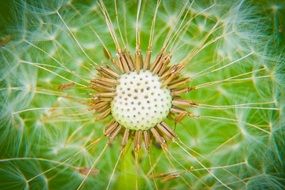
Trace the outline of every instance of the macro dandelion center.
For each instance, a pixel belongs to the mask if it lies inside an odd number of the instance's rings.
[[[180,72],[183,67],[183,64],[177,65],[169,66],[171,56],[165,52],[161,52],[156,58],[154,63],[150,64],[151,52],[146,55],[146,60],[143,60],[140,50],[137,50],[134,58],[127,53],[118,53],[118,59],[113,61],[115,68],[105,67],[101,67],[97,69],[100,76],[96,79],[92,80],[92,88],[98,92],[92,100],[91,108],[99,113],[96,119],[103,119],[111,115],[113,119],[106,127],[105,134],[111,141],[123,130],[122,146],[126,145],[130,134],[134,136],[135,149],[139,151],[143,139],[147,150],[150,146],[150,137],[154,137],[157,142],[161,145],[165,145],[166,139],[171,139],[175,137],[174,131],[163,121],[167,116],[172,117],[175,121],[179,121],[189,114],[185,108],[196,104],[192,102],[180,98],[180,95],[191,90],[188,86],[189,78],[181,77]]]
[[[284,15],[285,5],[283,1],[251,0],[125,0],[12,0],[1,4],[0,9],[0,190],[29,190],[76,190],[113,189],[148,190],[157,189],[198,190],[211,189],[280,190],[285,189],[285,111],[285,59],[284,55],[285,41]]]

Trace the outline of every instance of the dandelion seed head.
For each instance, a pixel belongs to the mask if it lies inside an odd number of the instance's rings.
[[[279,55],[278,49],[272,45],[276,38],[266,32],[274,31],[278,34],[277,21],[281,23],[280,13],[283,8],[282,3],[251,3],[251,1],[227,1],[221,0],[207,1],[139,1],[135,3],[131,1],[97,1],[91,2],[67,0],[39,2],[41,1],[19,1],[21,17],[16,20],[16,27],[10,29],[11,41],[0,47],[0,130],[0,147],[2,157],[33,157],[31,161],[0,162],[2,168],[0,189],[31,189],[51,187],[65,189],[105,188],[109,180],[110,189],[135,189],[135,176],[140,187],[154,188],[157,180],[158,189],[217,189],[229,187],[233,189],[259,189],[282,188],[272,174],[284,173],[281,150],[284,146],[284,113],[284,57]],[[149,63],[144,71],[149,70],[151,77],[156,78],[155,72],[161,79],[149,90],[160,93],[148,96],[150,107],[142,92],[133,93],[138,86],[123,85],[123,76],[131,77],[125,81],[134,82],[133,75],[140,76],[143,72],[136,71],[137,55],[142,55],[142,61],[138,71],[145,62],[149,40],[151,54]],[[167,45],[164,53],[171,53],[171,60],[165,70],[171,69],[175,65],[183,62],[185,67],[178,75],[182,78],[190,78],[188,82],[179,85],[180,78],[174,78],[169,82],[165,82],[169,77],[162,77],[163,73],[158,71],[161,67],[152,67],[155,63],[163,44]],[[120,100],[118,92],[121,85],[126,95],[131,91],[131,96]],[[178,95],[172,95],[190,86],[199,87]],[[96,161],[94,170],[101,169],[100,175],[94,177],[91,165]],[[60,84],[74,83],[71,88],[59,89]],[[172,100],[159,101],[162,96],[170,97],[168,88],[171,92]],[[116,72],[116,76],[106,74],[101,68]],[[149,159],[144,159],[142,148],[148,151]],[[140,175],[139,167],[148,172],[146,176]],[[115,39],[123,52],[116,54],[117,50]],[[150,181],[151,171],[158,177]],[[110,55],[104,56],[102,49],[107,50]],[[166,110],[164,115],[153,111]],[[146,101],[139,105],[139,97]],[[198,170],[192,175],[187,174],[192,170]],[[132,161],[131,153],[137,153]],[[160,84],[167,83],[165,90]],[[78,188],[78,183],[82,182],[82,188]],[[264,16],[261,6],[267,12]],[[104,138],[101,131],[104,124]],[[160,150],[167,145],[167,151]],[[260,150],[256,150],[256,144],[260,146]],[[31,181],[27,181],[34,176],[38,176]],[[143,76],[145,82],[150,80]],[[117,155],[121,149],[122,156]],[[194,107],[190,102],[197,103]],[[176,171],[179,176],[174,178]],[[141,9],[137,8],[141,2]]]
[[[168,114],[171,107],[171,102],[172,98],[168,89],[162,87],[161,83],[158,76],[153,74],[149,71],[140,71],[139,73],[135,72],[132,72],[122,75],[119,81],[120,84],[116,88],[116,96],[115,96],[111,107],[113,116],[119,123],[127,128],[135,130],[145,130],[149,129],[153,127],[158,123],[165,119]]]

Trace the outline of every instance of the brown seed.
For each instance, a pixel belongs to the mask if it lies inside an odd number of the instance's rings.
[[[148,131],[145,131],[143,132],[144,136],[144,142],[146,150],[149,150],[150,144],[150,136]]]
[[[168,78],[169,82],[167,83],[171,83],[173,79],[175,79],[180,72],[183,67],[181,65],[177,64],[172,66],[161,76],[162,81],[163,80],[167,80]]]
[[[174,80],[169,83],[171,85],[175,83],[179,83],[178,82],[186,80],[187,82],[187,80],[190,81],[191,80],[190,77],[176,77]]]
[[[108,102],[110,102],[114,99],[112,98],[108,98],[102,97],[98,97],[98,100]]]
[[[185,65],[180,63],[181,64],[178,64],[174,65],[173,69],[174,69],[176,73],[180,73],[182,69],[183,69]]]
[[[135,55],[135,68],[138,73],[141,68],[142,68],[143,64],[142,55],[140,49],[137,49]]]
[[[177,64],[175,65],[174,65],[170,68],[170,72],[166,75],[161,77],[164,81],[165,79],[164,86],[165,86],[172,82],[175,78],[176,79],[180,72],[183,67],[181,65]]]
[[[161,125],[174,137],[176,137],[176,135],[174,131],[164,122],[161,122]]]
[[[160,135],[155,128],[152,128],[150,129],[156,141],[162,146],[164,143],[165,145],[165,141],[164,138],[160,136]]]
[[[161,77],[163,74],[168,68],[168,64],[163,64],[162,66],[157,73],[157,75]]]
[[[110,136],[110,135],[116,128],[119,124],[115,121],[111,121],[111,122],[106,128],[104,132],[105,137],[106,136]]]
[[[187,93],[192,90],[192,88],[186,87],[187,88],[177,89],[172,89],[171,92],[172,97],[173,96],[177,96],[182,94]]]
[[[123,68],[124,72],[128,73],[130,70],[129,66],[128,65],[127,61],[126,61],[124,56],[123,53],[118,53],[118,58]]]
[[[133,59],[129,53],[125,53],[124,56],[127,63],[130,69],[130,71],[134,71],[134,64]]]
[[[106,105],[102,107],[96,109],[97,112],[103,112],[109,108],[110,108],[110,105]]]
[[[107,91],[108,92],[115,92],[115,88],[110,87],[102,85],[102,84],[93,83],[91,86],[91,88],[92,88],[97,91],[103,92]]]
[[[161,80],[166,80],[170,74],[171,75],[173,72],[172,73],[171,68],[169,68],[161,75],[160,79],[161,77]]]
[[[175,118],[175,122],[179,122],[183,120],[184,117],[188,115],[187,111],[186,113],[179,113]]]
[[[119,125],[119,127],[118,125],[114,131],[113,131],[109,137],[109,143],[111,143],[120,131],[122,127]]]
[[[157,62],[153,62],[155,63],[151,66],[153,66],[152,71],[152,72],[156,74],[160,68],[161,68],[164,63],[165,57],[168,55],[162,55],[158,61]]]
[[[168,131],[163,128],[164,127],[159,124],[158,124],[156,125],[162,135],[166,137],[167,140],[170,140],[174,137],[170,136],[172,135],[168,133]]]
[[[175,106],[186,106],[187,107],[193,105],[197,105],[197,104],[189,100],[181,99],[174,98],[172,101],[172,104]]]
[[[170,64],[171,55],[169,55],[165,57],[162,65],[156,73],[160,76],[167,70],[168,66],[169,62]]]
[[[173,106],[170,110],[170,112],[175,113],[173,114],[187,113],[186,111],[179,108],[173,108]]]
[[[100,97],[110,98],[111,96],[112,98],[116,95],[115,92],[101,92],[103,93],[98,93],[94,96],[101,98]]]
[[[138,152],[139,151],[141,147],[141,143],[142,139],[141,140],[142,135],[142,131],[139,130],[135,132],[134,145],[135,151]]]
[[[144,62],[143,63],[143,69],[146,70],[149,68],[150,61],[151,57],[151,51],[149,48],[146,53],[146,57]]]
[[[168,79],[167,77],[166,80],[163,81],[162,86],[165,87],[171,82],[176,75],[176,73],[171,73],[169,77],[168,75]]]
[[[101,99],[100,101],[98,97],[92,97],[91,100],[90,105],[95,105],[103,101],[101,101]]]
[[[129,136],[129,132],[130,130],[126,128],[124,132],[124,133],[121,145],[123,146],[121,147],[125,147],[128,141]]]
[[[107,67],[100,67],[99,71],[100,71],[106,74],[112,78],[113,78],[117,79],[119,76],[119,74],[118,74],[114,71],[111,69]]]
[[[157,74],[159,70],[160,70],[163,65],[164,64],[160,64],[158,65],[154,68],[152,72],[155,74]],[[161,61],[160,63],[162,63]]]
[[[157,128],[165,135],[166,135],[167,138],[170,139],[174,138],[175,136],[174,132],[164,123],[165,124],[160,123],[158,125],[157,123]]]
[[[164,55],[163,56],[163,52],[160,52],[153,63],[152,65],[151,63],[150,70],[153,71],[154,69],[158,64]]]
[[[113,77],[106,73],[101,70],[97,69],[99,76],[101,76],[109,78],[113,78]]]
[[[114,87],[115,85],[106,81],[97,79],[94,79],[90,82],[93,84],[100,84],[105,86]]]
[[[190,79],[188,78],[184,78],[186,79],[177,80],[174,82],[170,83],[168,87],[169,89],[173,89],[186,84],[188,83]]]
[[[102,101],[98,99],[100,98],[99,97],[93,96],[91,99],[91,104],[93,105],[98,103]]]
[[[107,109],[103,112],[99,114],[98,114],[96,119],[99,120],[106,118],[111,112],[111,108]]]
[[[161,80],[162,78],[165,74],[168,75],[167,73],[170,73],[170,69],[169,71],[170,67],[169,65],[165,65],[165,67],[160,70],[158,74],[160,76]]]
[[[164,55],[166,56],[162,57],[154,68],[153,71],[153,73],[158,74],[158,73],[163,66],[166,65],[167,65],[166,60],[169,59],[169,55]]]
[[[114,63],[121,72],[124,72],[123,66],[120,61],[119,59],[114,59]]]
[[[168,55],[164,57],[163,64],[161,68],[157,71],[157,74],[161,73],[161,74],[165,71],[169,64],[171,59],[172,55],[168,54]]]
[[[110,106],[109,103],[110,102],[99,101],[101,102],[98,102],[92,105],[92,109],[93,108],[96,110],[106,106]]]
[[[103,81],[109,84],[117,85],[119,83],[118,80],[107,78],[102,77],[97,80],[102,81]]]

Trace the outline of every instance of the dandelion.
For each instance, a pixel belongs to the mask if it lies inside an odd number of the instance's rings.
[[[284,189],[284,152],[282,148],[284,144],[284,58],[282,52],[282,21],[282,12],[284,7],[282,3],[261,3],[249,1],[161,1],[99,1],[17,1],[12,25],[0,39],[0,189],[222,189]]]
[[[118,60],[115,61],[118,71],[113,70],[107,67],[103,67],[99,68],[100,78],[92,80],[92,87],[99,92],[95,96],[90,107],[98,112],[98,119],[103,119],[111,114],[114,119],[108,125],[105,131],[105,135],[112,141],[124,126],[124,133],[122,143],[123,147],[126,145],[130,134],[130,130],[135,131],[134,136],[135,146],[138,151],[142,143],[142,135],[144,138],[144,142],[147,149],[150,145],[150,131],[152,135],[160,145],[165,145],[165,138],[171,139],[175,137],[173,130],[163,121],[171,112],[176,120],[180,120],[189,113],[180,107],[184,106],[188,107],[195,104],[191,102],[182,99],[178,96],[191,90],[187,87],[188,78],[183,78],[178,75],[183,66],[179,65],[169,66],[170,56],[163,51],[158,55],[153,64],[149,64],[150,55],[147,55],[148,59],[144,63],[139,49],[134,59],[127,53],[118,52]],[[117,72],[124,72],[121,77]]]

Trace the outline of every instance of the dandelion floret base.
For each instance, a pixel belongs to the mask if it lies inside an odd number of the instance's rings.
[[[119,123],[126,128],[134,130],[147,130],[153,127],[158,123],[162,121],[166,118],[170,111],[172,98],[170,92],[167,88],[163,88],[158,76],[154,74],[149,71],[145,71],[141,70],[140,72],[132,72],[125,74],[121,75],[119,79],[119,83],[116,88],[116,95],[113,100],[111,104],[111,108],[112,114],[115,120]]]

